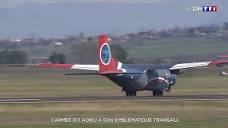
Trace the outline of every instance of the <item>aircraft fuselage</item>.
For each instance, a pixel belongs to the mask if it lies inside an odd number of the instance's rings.
[[[124,64],[123,67],[125,71],[130,73],[128,74],[109,74],[105,75],[106,77],[118,85],[127,93],[133,94],[137,91],[150,90],[154,92],[162,92],[165,90],[169,90],[171,86],[174,86],[176,82],[176,76],[175,74],[171,74],[169,70],[170,65],[130,65]],[[138,73],[133,73],[136,72]]]

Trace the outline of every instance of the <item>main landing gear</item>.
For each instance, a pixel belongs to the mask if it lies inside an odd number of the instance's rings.
[[[153,96],[159,96],[157,97],[161,96],[160,97],[164,95],[164,90],[153,90],[152,93],[153,91]],[[135,91],[130,91],[122,90],[125,91],[126,96],[136,96],[137,94],[137,92]]]
[[[136,91],[125,91],[126,96],[136,96]]]
[[[153,90],[155,91],[151,91],[153,92],[153,96],[163,96],[164,95],[164,91],[162,90]]]

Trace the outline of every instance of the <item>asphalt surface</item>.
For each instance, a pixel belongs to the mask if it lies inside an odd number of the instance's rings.
[[[35,103],[74,103],[89,102],[93,103],[100,102],[119,102],[123,101],[140,102],[166,102],[185,101],[228,101],[228,95],[179,95],[175,96],[165,96],[161,97],[145,96],[130,97],[120,96],[116,96],[98,97],[94,97],[90,96],[86,97],[41,97],[21,98],[0,98],[0,104],[12,104]]]

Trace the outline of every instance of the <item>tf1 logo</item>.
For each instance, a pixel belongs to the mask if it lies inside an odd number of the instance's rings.
[[[188,6],[187,11],[198,12],[215,12],[219,9],[218,8],[217,6],[191,6],[193,7],[189,7]]]

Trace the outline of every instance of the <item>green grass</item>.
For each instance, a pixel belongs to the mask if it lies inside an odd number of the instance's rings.
[[[130,102],[108,103],[75,103],[67,104],[63,103],[55,104],[15,104],[17,105],[8,104],[0,105],[0,114],[5,116],[0,116],[0,120],[1,122],[0,127],[33,127],[37,128],[42,127],[47,127],[51,128],[58,127],[111,127],[131,127],[136,128],[140,126],[145,127],[150,125],[156,128],[159,127],[187,127],[185,128],[195,127],[212,128],[219,124],[218,128],[226,128],[228,120],[228,111],[227,109],[228,105],[228,101],[205,101],[201,102],[185,101],[187,102],[181,101],[183,102]],[[181,122],[177,123],[152,122],[150,123],[79,123],[71,122],[67,123],[55,122],[51,122],[51,118],[59,118],[57,117],[68,118],[129,118],[127,117],[135,118],[164,118],[171,117],[176,118]]]
[[[50,97],[67,96],[71,97],[74,96],[120,96],[124,94],[119,87],[112,82],[106,78],[102,76],[64,76],[64,73],[69,72],[62,70],[52,70],[32,68],[16,67],[11,68],[0,68],[0,97],[41,97],[46,96]],[[185,74],[177,76],[177,83],[172,92],[167,93],[166,95],[191,94],[228,94],[228,85],[227,87],[228,78],[219,76],[216,70],[207,71],[209,69],[201,70],[196,69],[195,71],[187,70]],[[143,91],[138,93],[141,97],[143,95],[150,96],[151,92],[147,91]]]
[[[145,42],[143,46],[132,47],[128,50],[130,58],[138,58],[145,57],[143,58],[150,57],[167,57],[189,55],[217,55],[225,53],[228,53],[228,48],[227,50],[228,44],[225,40],[217,39],[212,39],[194,38],[165,38],[161,39],[148,41]]]
[[[114,84],[110,82],[110,81],[99,76],[85,77],[87,76],[64,76],[64,73],[68,72],[67,71],[61,70],[54,70],[31,68],[26,68],[20,67],[22,68],[16,68],[0,69],[2,73],[0,75],[0,97],[26,97],[49,96],[78,96],[90,94],[92,95],[96,95],[96,94],[100,95],[109,94],[105,91],[110,90],[114,90],[115,93],[120,90],[117,86],[113,86]],[[93,84],[93,82],[95,83],[97,84]]]
[[[227,50],[228,45],[227,41],[223,39],[209,39],[193,37],[172,37],[170,38],[161,38],[154,40],[142,40],[142,43],[143,42],[141,46],[137,45],[132,45],[128,46],[127,53],[128,51],[129,58],[149,58],[154,57],[158,58],[169,57],[184,56],[189,55],[187,56],[202,55],[200,56],[206,55],[208,56],[213,55],[213,56],[221,54],[228,54],[228,48]],[[56,51],[61,52],[67,55],[67,56],[70,54],[72,46],[71,44],[65,44],[65,45],[58,47],[49,46],[45,45],[22,46],[19,48],[27,52],[30,57],[48,57],[52,52]],[[131,42],[127,43],[130,44]]]
[[[92,103],[88,102],[78,103],[59,103],[53,104],[49,103],[31,104],[0,104],[0,128],[45,128],[60,128],[79,127],[104,128],[109,127],[114,128],[121,127],[128,128],[149,127],[156,128],[160,127],[165,128],[212,128],[216,127],[221,128],[226,128],[228,125],[228,101],[203,101],[153,102],[139,102],[121,101],[119,102],[100,102]],[[66,76],[62,75],[68,71],[61,70],[53,70],[19,67],[8,68],[0,68],[0,97],[25,97],[57,97],[64,96],[68,97],[85,96],[120,96],[125,94],[119,90],[122,90],[110,81],[100,76]],[[178,76],[177,84],[172,91],[165,95],[195,95],[203,94],[207,95],[228,94],[227,78],[219,76],[214,68],[210,70],[206,69],[198,70],[188,70],[185,74]],[[163,118],[168,117],[174,117],[179,119],[181,123],[158,123],[154,122],[150,123],[73,123],[53,123],[49,120],[55,117],[91,117],[95,118],[100,117],[134,117],[147,117],[154,118],[159,117]],[[139,92],[139,96],[150,96],[152,92],[145,91]]]

